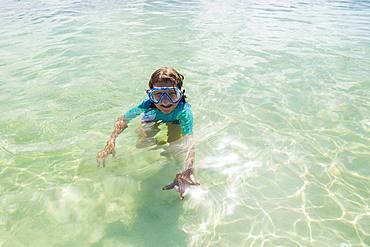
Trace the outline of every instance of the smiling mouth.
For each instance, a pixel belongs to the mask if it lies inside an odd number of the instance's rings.
[[[162,105],[160,106],[166,109],[168,109],[173,106],[171,105]]]

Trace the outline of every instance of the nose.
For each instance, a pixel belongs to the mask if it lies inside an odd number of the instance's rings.
[[[162,97],[162,102],[160,103],[167,105],[171,103],[172,103],[169,99],[167,95],[164,95],[163,99]]]

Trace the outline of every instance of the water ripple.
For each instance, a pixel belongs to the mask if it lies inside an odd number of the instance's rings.
[[[369,177],[370,115],[369,64],[370,18],[368,1],[235,1],[76,1],[21,1],[5,0],[0,3],[0,19],[3,28],[0,43],[0,203],[0,246],[47,246],[59,244],[85,246],[148,246],[155,243],[169,246],[369,246]],[[179,202],[174,193],[163,193],[159,188],[181,168],[179,164],[160,155],[163,150],[136,150],[135,121],[117,142],[117,159],[109,159],[107,169],[95,170],[95,155],[109,135],[114,121],[121,113],[143,99],[151,71],[165,65],[172,65],[185,75],[185,84],[194,112],[197,151],[196,175],[202,186],[192,189],[184,202]]]

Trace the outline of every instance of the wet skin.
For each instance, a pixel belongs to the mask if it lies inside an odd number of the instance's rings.
[[[182,200],[184,197],[184,193],[186,192],[190,185],[199,185],[199,183],[195,182],[194,175],[194,171],[195,149],[194,144],[192,140],[192,135],[185,135],[182,139],[186,142],[187,150],[185,164],[186,162],[186,167],[184,171],[177,173],[175,178],[173,182],[162,188],[167,190],[172,188],[176,189],[179,193]],[[115,155],[115,141],[118,136],[122,131],[128,127],[128,123],[124,116],[120,116],[115,123],[113,132],[112,132],[111,136],[107,142],[105,147],[98,153],[96,158],[98,167],[105,167],[105,161],[109,154]],[[172,103],[167,97],[163,97],[162,101],[155,105],[160,111],[166,114],[170,113],[176,108],[179,103]],[[153,84],[156,87],[173,87],[176,85],[171,82],[158,82]]]

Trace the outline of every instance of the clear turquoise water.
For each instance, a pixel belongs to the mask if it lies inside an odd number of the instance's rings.
[[[19,1],[5,0],[0,3],[0,242],[1,247],[34,246],[319,246],[370,246],[370,3],[366,1],[192,1],[185,3],[181,1]],[[176,67],[185,77],[185,84],[195,116],[196,174],[201,186],[192,190],[184,201],[180,201],[175,192],[163,192],[160,188],[170,180],[183,164],[161,156],[162,149],[135,149],[137,119],[117,140],[117,158],[108,160],[106,169],[96,169],[95,155],[104,145],[119,114],[133,106],[143,98],[149,77],[154,70],[164,65]]]

